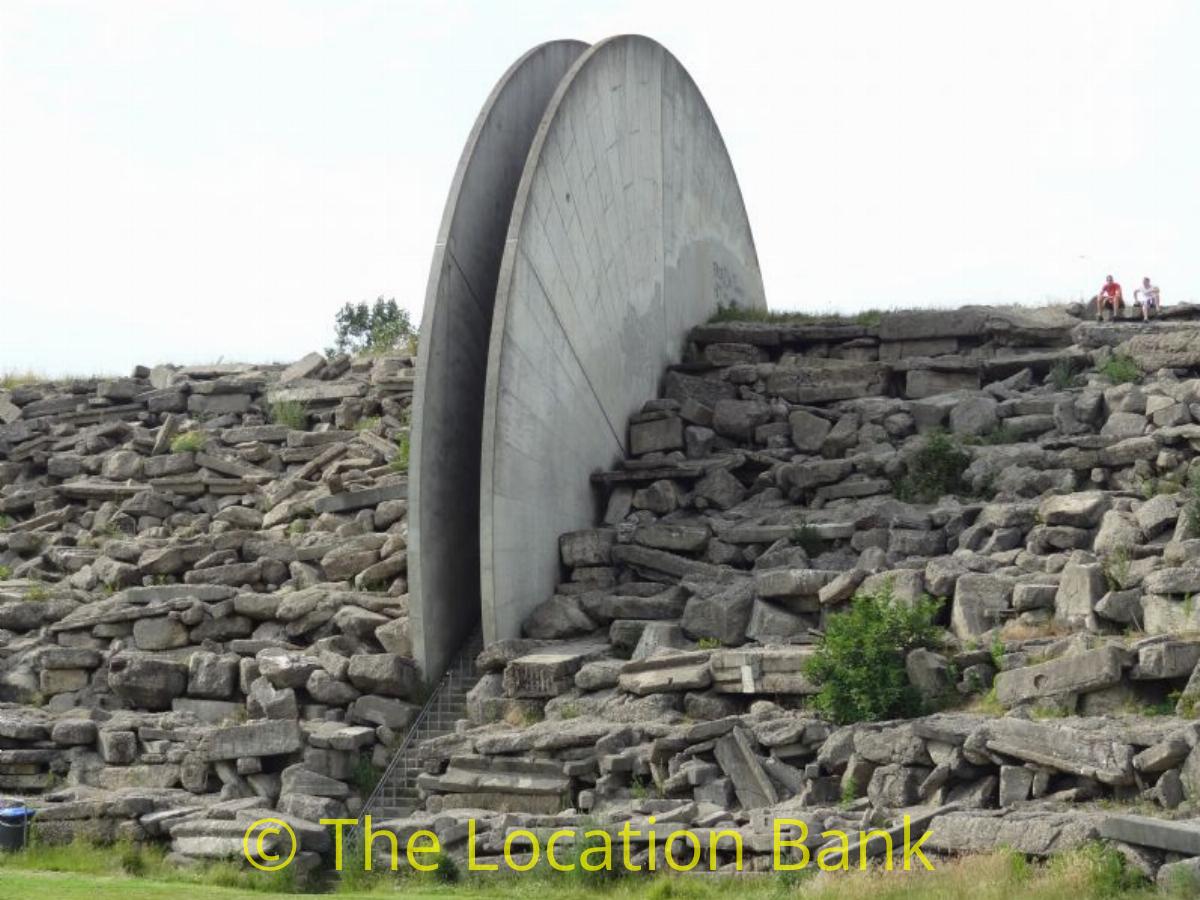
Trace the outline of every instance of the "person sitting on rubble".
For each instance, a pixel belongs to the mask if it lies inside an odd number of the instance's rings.
[[[1141,309],[1144,321],[1148,321],[1151,315],[1161,312],[1160,292],[1158,287],[1152,284],[1148,276],[1143,278],[1142,287],[1135,291],[1134,307]]]
[[[1102,321],[1106,308],[1112,309],[1112,319],[1116,320],[1121,317],[1121,312],[1124,306],[1123,292],[1120,284],[1115,281],[1112,275],[1108,275],[1097,297],[1097,321]]]

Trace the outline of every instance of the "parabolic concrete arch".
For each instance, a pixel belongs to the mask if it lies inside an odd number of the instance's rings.
[[[411,432],[409,494],[409,564],[411,629],[415,656],[427,676],[436,676],[479,620],[479,488],[481,427],[488,346],[496,286],[513,202],[530,148],[546,108],[564,74],[589,45],[580,41],[562,40],[536,46],[515,62],[496,84],[475,121],[455,172],[437,238],[423,310]]]
[[[718,128],[700,92],[679,62],[657,42],[641,36],[618,36],[594,45],[567,71],[547,107],[529,153],[512,208],[492,317],[483,413],[479,512],[480,580],[484,634],[488,641],[517,636],[528,613],[551,594],[559,576],[558,535],[594,524],[598,510],[587,476],[624,455],[627,417],[656,392],[663,368],[680,357],[688,328],[703,321],[722,303],[764,308],[765,300],[753,239],[736,177]]]

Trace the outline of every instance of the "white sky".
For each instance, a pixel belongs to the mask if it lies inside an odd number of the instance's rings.
[[[435,231],[460,146],[493,82],[522,51],[546,39],[642,32],[665,44],[689,69],[710,103],[740,176],[772,308],[843,309],[1077,298],[1111,271],[1131,290],[1145,273],[1161,285],[1165,303],[1200,297],[1200,4],[1181,2],[809,2],[418,2],[223,0],[0,0],[0,372],[30,368],[51,374],[124,373],[136,363],[289,360],[330,343],[334,311],[344,302],[392,296],[419,316]]]

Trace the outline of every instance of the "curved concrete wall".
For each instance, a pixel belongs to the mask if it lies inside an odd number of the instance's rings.
[[[436,243],[422,317],[410,454],[409,566],[411,627],[415,655],[427,677],[436,677],[479,619],[479,485],[482,408],[493,301],[513,202],[530,147],[549,101],[568,68],[589,46],[583,42],[565,40],[542,44],[522,56],[501,78],[486,101],[467,140],[450,189]]]
[[[658,43],[640,36],[618,36],[595,45],[576,61],[555,92],[534,140],[513,206],[499,279],[491,331],[483,421],[479,514],[483,626],[487,641],[516,636],[527,614],[550,595],[559,577],[558,535],[596,522],[597,506],[588,473],[611,466],[624,452],[627,417],[656,393],[664,367],[680,358],[687,329],[705,320],[722,301],[753,307],[765,306],[758,262],[740,191],[720,133],[698,89],[677,60]]]

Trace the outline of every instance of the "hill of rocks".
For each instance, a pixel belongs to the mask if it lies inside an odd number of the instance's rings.
[[[414,371],[410,357],[334,358],[313,354],[289,366],[140,367],[128,378],[25,384],[0,393],[0,794],[36,803],[38,829],[45,838],[146,839],[176,833],[176,851],[199,857],[234,856],[241,844],[222,835],[239,808],[276,808],[303,820],[357,813],[375,775],[415,716],[426,692],[410,654],[406,581],[407,421]]]
[[[1006,847],[1040,857],[1104,837],[1139,868],[1166,881],[1196,867],[1200,830],[1185,822],[1200,803],[1200,728],[1192,718],[1200,688],[1200,614],[1190,596],[1200,589],[1200,494],[1191,487],[1200,473],[1200,363],[1190,309],[1153,324],[1080,321],[1081,311],[969,308],[835,321],[767,322],[719,321],[693,329],[686,359],[665,374],[662,389],[628,424],[628,458],[593,478],[605,507],[602,526],[561,536],[562,584],[524,623],[525,639],[494,643],[478,659],[483,674],[468,700],[470,726],[422,745],[424,810],[404,822],[442,828],[492,809],[483,848],[496,854],[514,819],[535,828],[598,820],[659,829],[737,830],[759,869],[770,866],[773,818],[804,820],[815,852],[825,828],[900,827],[904,813],[933,834],[926,846],[946,854]],[[862,593],[906,604],[941,597],[942,648],[909,653],[907,675],[926,700],[927,714],[908,720],[839,724],[816,711],[817,685],[807,666],[830,622]]]
[[[419,745],[418,808],[366,807],[402,833],[429,826],[455,854],[465,853],[466,818],[477,819],[481,857],[497,854],[512,827],[546,830],[585,822],[741,833],[753,868],[769,867],[774,817],[805,820],[814,850],[825,828],[895,827],[905,813],[933,832],[926,849],[949,854],[1007,846],[1040,857],[1103,837],[1150,875],[1200,869],[1200,830],[1188,822],[1200,802],[1200,674],[1200,490],[1200,321],[1186,306],[1155,322],[1093,322],[1076,309],[969,308],[832,319],[742,321],[727,316],[693,329],[685,356],[627,425],[627,458],[594,475],[599,525],[561,536],[562,582],[523,625],[525,637],[486,646],[458,728]],[[239,855],[244,824],[276,809],[296,825],[310,854],[328,846],[318,818],[359,814],[427,695],[411,658],[407,627],[404,464],[411,358],[327,359],[315,354],[290,366],[156,367],[119,379],[30,384],[0,394],[0,793],[34,802],[46,834],[170,840],[178,860]],[[830,623],[864,595],[906,605],[937,597],[940,645],[909,652],[904,667],[926,710],[909,720],[842,722],[815,702],[821,687],[809,668]]]

